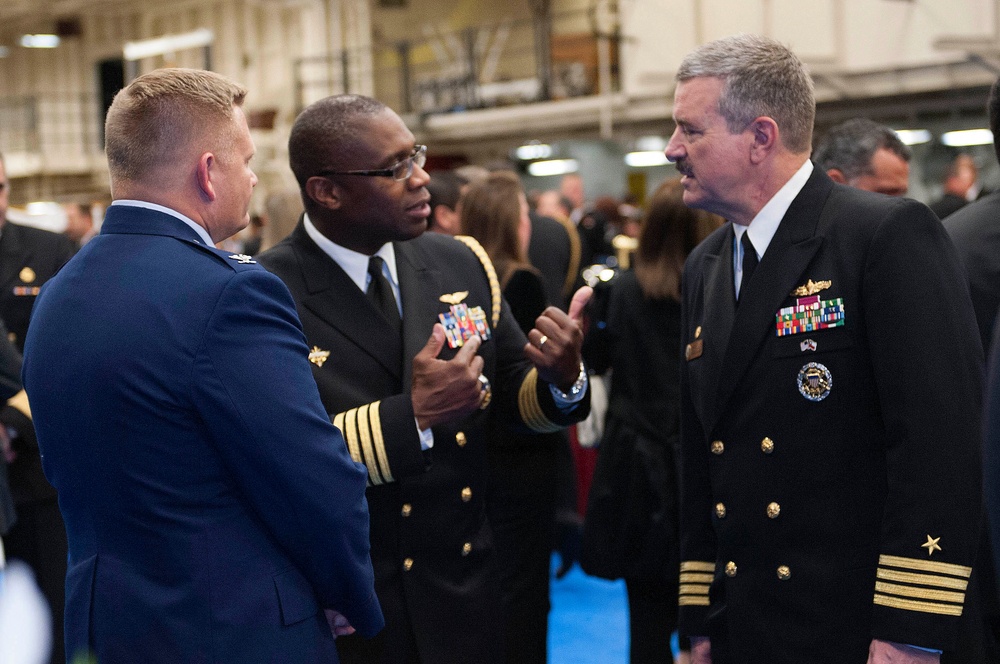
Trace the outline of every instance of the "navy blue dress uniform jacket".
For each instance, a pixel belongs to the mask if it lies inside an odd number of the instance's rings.
[[[90,650],[100,662],[337,662],[334,641],[321,608],[336,608],[362,633],[373,634],[383,626],[369,558],[364,470],[350,459],[344,441],[324,411],[305,359],[307,349],[291,298],[282,283],[256,263],[202,244],[192,229],[168,214],[134,207],[111,206],[101,232],[41,291],[26,344],[23,377],[32,405],[46,474],[58,491],[70,546],[66,612],[67,656]]]
[[[835,184],[817,168],[791,205],[736,306],[733,282],[733,228],[727,223],[692,252],[685,269],[682,332],[682,476],[681,625],[687,633],[712,637],[713,662],[864,664],[871,638],[939,649],[951,648],[975,552],[980,512],[980,411],[982,352],[968,292],[955,250],[940,224],[926,207],[913,201],[876,195]],[[778,337],[776,314],[812,293],[822,301],[843,301],[844,325]]]
[[[416,654],[421,662],[482,663],[503,660],[499,585],[495,570],[493,540],[486,513],[487,450],[483,431],[490,413],[516,431],[552,432],[588,414],[588,397],[569,415],[558,412],[547,384],[542,383],[522,352],[526,340],[502,297],[489,257],[473,240],[474,251],[452,237],[428,233],[410,241],[394,243],[403,314],[402,338],[393,333],[380,314],[345,272],[315,244],[301,223],[289,237],[260,257],[262,263],[286,282],[295,300],[312,353],[313,372],[324,403],[344,432],[353,455],[369,467],[372,554],[378,594],[387,622],[379,644],[352,646],[352,661],[400,662]],[[413,358],[426,344],[437,318],[455,302],[485,310],[492,334],[479,350],[493,393],[488,407],[457,423],[434,427],[434,446],[426,456],[421,450],[410,394]],[[448,360],[459,350],[445,345],[439,357]]]

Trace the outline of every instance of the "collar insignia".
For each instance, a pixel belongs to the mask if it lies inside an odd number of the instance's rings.
[[[228,257],[234,260],[241,264],[255,264],[256,262],[251,256],[244,254],[235,254]]]
[[[829,280],[814,282],[813,280],[809,279],[805,285],[797,287],[796,289],[791,292],[791,295],[797,297],[805,297],[813,295],[825,289],[829,288],[833,283]]]
[[[452,305],[459,305],[468,295],[470,291],[459,291],[459,292],[444,294],[439,297],[439,300],[444,303]]]
[[[313,346],[308,356],[310,362],[321,368],[330,355],[330,351],[322,350],[318,346]]]

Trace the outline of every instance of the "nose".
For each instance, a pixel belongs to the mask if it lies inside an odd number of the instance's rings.
[[[674,163],[685,156],[684,147],[680,138],[680,129],[678,126],[672,134],[670,139],[665,149],[664,154],[669,162]]]
[[[258,177],[255,172],[251,169],[252,188],[256,186],[258,182]]]
[[[429,182],[431,178],[424,168],[414,163],[411,175],[407,181],[408,187],[412,189],[417,189],[426,186]]]

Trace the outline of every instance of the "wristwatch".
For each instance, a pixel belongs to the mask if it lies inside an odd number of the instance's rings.
[[[564,392],[557,386],[553,385],[554,390],[565,400],[570,401],[578,397],[585,387],[587,383],[587,373],[583,361],[580,361],[580,371],[576,380],[570,388],[568,392]]]

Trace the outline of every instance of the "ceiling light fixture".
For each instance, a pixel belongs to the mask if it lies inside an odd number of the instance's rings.
[[[951,147],[960,147],[993,144],[993,134],[989,129],[983,128],[976,129],[959,130],[947,132],[941,136],[941,142],[945,145]]]
[[[557,160],[538,161],[529,164],[527,168],[529,174],[537,177],[561,175],[576,172],[578,169],[578,162],[574,159],[559,159]]]

